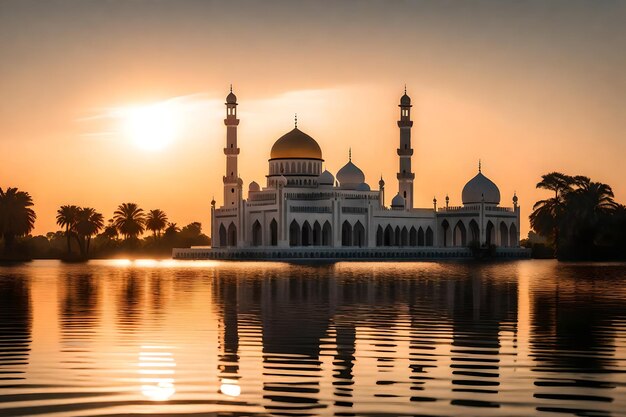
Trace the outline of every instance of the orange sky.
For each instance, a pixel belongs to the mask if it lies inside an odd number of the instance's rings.
[[[585,175],[613,186],[618,201],[626,202],[626,177],[622,159],[626,151],[626,73],[626,3],[573,1],[537,2],[346,2],[338,5],[321,2],[231,2],[224,4],[196,1],[58,2],[2,1],[0,13],[0,187],[15,186],[32,193],[38,217],[35,234],[58,229],[54,223],[56,209],[63,204],[91,205],[110,218],[117,204],[134,201],[147,210],[160,207],[180,226],[196,220],[208,225],[211,196],[221,202],[225,135],[223,103],[231,81],[239,100],[240,174],[246,185],[253,180],[264,184],[270,147],[276,139],[293,127],[293,113],[298,113],[299,127],[319,141],[327,167],[334,174],[347,160],[348,147],[374,189],[381,172],[388,184],[388,200],[396,191],[398,102],[405,82],[413,102],[413,135],[416,206],[431,207],[434,194],[442,204],[447,192],[455,206],[465,183],[476,173],[478,158],[483,160],[483,172],[501,188],[502,203],[508,206],[516,190],[522,207],[522,237],[529,231],[527,217],[534,202],[547,194],[533,189],[541,174],[554,170]],[[166,101],[173,103],[179,127],[176,139],[162,151],[146,151],[134,145],[121,129],[122,121],[115,109]]]

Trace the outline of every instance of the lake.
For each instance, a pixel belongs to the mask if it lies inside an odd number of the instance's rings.
[[[0,415],[4,416],[257,415],[355,416],[375,415],[526,416],[535,415],[626,416],[626,263],[580,264],[533,260],[490,263],[454,262],[301,264],[195,261],[110,260],[76,265],[44,260],[0,269]]]

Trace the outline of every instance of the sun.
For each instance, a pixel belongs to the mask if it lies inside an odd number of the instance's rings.
[[[148,151],[157,151],[165,149],[167,146],[176,140],[180,133],[180,119],[178,109],[171,103],[163,102],[153,104],[126,108],[122,113],[123,129],[124,136],[140,149]]]

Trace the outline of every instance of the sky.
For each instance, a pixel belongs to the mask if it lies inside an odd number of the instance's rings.
[[[522,237],[527,234],[531,205],[549,194],[534,188],[541,175],[553,171],[586,176],[612,186],[617,200],[626,204],[626,24],[626,1],[326,1],[246,1],[136,0],[130,1],[0,0],[0,187],[17,187],[32,194],[37,214],[34,235],[56,230],[55,212],[63,203],[94,207],[108,219],[119,204],[133,201],[146,210],[161,208],[180,226],[200,220],[208,233],[211,198],[221,204],[225,157],[224,101],[231,83],[238,98],[240,173],[246,187],[253,179],[264,186],[270,149],[275,140],[293,128],[294,113],[298,113],[298,127],[316,139],[322,148],[326,168],[334,173],[348,161],[348,148],[373,189],[383,175],[388,203],[397,190],[398,103],[406,83],[412,104],[416,207],[431,207],[434,195],[441,205],[448,193],[451,205],[460,205],[463,185],[477,173],[478,159],[482,160],[483,173],[499,186],[503,205],[510,206],[514,191],[518,194],[522,218]]]

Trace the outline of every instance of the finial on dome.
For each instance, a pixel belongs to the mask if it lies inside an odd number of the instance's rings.
[[[351,161],[351,146],[349,149],[349,161]]]
[[[230,85],[230,93],[232,93],[232,82]]]
[[[404,89],[404,94],[408,93],[407,92],[407,87],[405,82]]]
[[[479,159],[478,170],[480,174],[481,172],[481,159]]]
[[[294,120],[295,128],[297,128],[297,113],[295,113]]]

